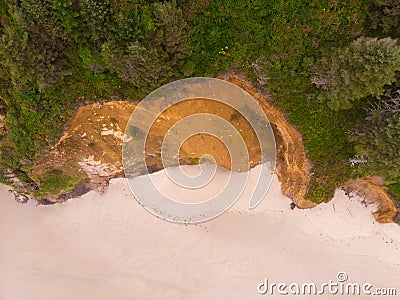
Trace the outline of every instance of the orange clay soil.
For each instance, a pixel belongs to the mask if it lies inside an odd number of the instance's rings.
[[[309,175],[308,164],[301,134],[295,130],[293,126],[287,122],[281,111],[271,104],[269,100],[254,89],[249,82],[236,76],[225,75],[219,78],[226,80],[239,86],[252,95],[262,108],[273,128],[276,142],[277,152],[277,174],[282,186],[281,188],[283,193],[288,196],[301,208],[306,208],[315,207],[315,203],[305,198],[309,181]]]
[[[353,193],[358,196],[364,198],[363,202],[365,205],[372,204],[377,204],[377,210],[373,214],[376,220],[381,223],[389,223],[393,222],[397,214],[397,210],[393,202],[388,195],[387,189],[383,185],[383,179],[376,177],[371,178],[363,178],[349,181],[343,188],[348,194]]]
[[[242,166],[242,171],[248,171],[249,167],[253,167],[259,163],[261,154],[258,140],[256,135],[251,126],[245,118],[231,107],[225,104],[215,101],[207,99],[189,99],[171,106],[162,113],[155,121],[149,132],[146,144],[146,153],[149,153],[146,158],[147,167],[152,170],[159,170],[163,168],[161,157],[161,144],[169,129],[176,123],[183,118],[193,114],[205,113],[218,116],[226,120],[235,127],[245,142],[248,151],[250,166],[246,166],[247,159],[242,162],[236,162],[238,166]],[[213,136],[206,134],[196,134],[187,139],[182,143],[179,154],[180,164],[189,164],[198,163],[200,158],[207,153],[216,159],[216,163],[227,169],[231,169],[231,158],[228,150],[220,140]]]
[[[61,190],[56,194],[48,193],[42,196],[50,201],[55,202],[63,201],[91,189],[104,191],[110,178],[123,176],[123,171],[121,159],[121,149],[126,125],[138,102],[118,101],[112,101],[102,104],[94,104],[80,107],[69,123],[63,135],[52,151],[44,154],[32,169],[32,177],[40,184],[51,170],[59,170],[75,184],[75,189],[67,192]],[[303,208],[315,207],[315,203],[304,198],[309,184],[309,169],[301,134],[295,130],[293,126],[288,123],[281,111],[271,104],[267,98],[259,93],[245,80],[233,75],[225,75],[218,77],[237,85],[252,95],[262,108],[271,123],[275,136],[277,149],[277,174],[282,186],[282,192],[293,200],[298,207]],[[227,120],[241,133],[249,152],[250,168],[260,163],[260,147],[254,132],[248,123],[242,116],[226,105],[205,99],[194,99],[182,102],[169,108],[161,115],[150,130],[146,144],[146,161],[150,171],[152,172],[163,168],[160,157],[161,143],[168,129],[181,118],[194,113],[208,113],[218,115]],[[230,170],[230,159],[229,154],[222,142],[211,136],[204,134],[199,134],[188,139],[182,144],[179,155],[180,164],[197,164],[203,154],[210,153],[219,164]],[[375,216],[378,221],[383,221],[384,217],[376,217],[383,214],[376,212]],[[390,211],[393,215],[393,202]],[[356,190],[359,186],[353,186]]]

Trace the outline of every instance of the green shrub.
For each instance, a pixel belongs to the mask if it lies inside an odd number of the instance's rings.
[[[400,70],[400,48],[395,41],[390,38],[381,39],[373,38],[365,38],[363,37],[356,40],[347,47],[343,49],[339,49],[325,57],[319,60],[315,66],[315,71],[317,75],[313,77],[312,82],[317,86],[321,88],[321,93],[317,96],[323,103],[327,103],[333,110],[346,109],[351,107],[354,101],[370,96],[379,98],[385,91],[385,85],[393,83],[396,78],[396,72]]]
[[[397,0],[369,0],[367,7],[367,31],[372,34],[379,36],[390,36],[396,38],[400,37],[400,2]]]
[[[49,193],[53,195],[58,195],[66,191],[73,189],[75,183],[73,178],[65,175],[62,170],[56,169],[48,170],[45,175],[41,181],[39,186],[41,194]]]
[[[141,129],[135,126],[131,125],[129,127],[129,132],[131,136],[134,140],[137,140],[143,137],[144,134],[142,130],[139,130]]]
[[[357,142],[356,146],[357,154],[367,159],[366,172],[371,175],[377,175],[385,177],[385,182],[388,184],[400,183],[400,98],[382,100],[375,109],[371,110],[366,122],[360,124],[354,132],[353,130],[352,138]]]

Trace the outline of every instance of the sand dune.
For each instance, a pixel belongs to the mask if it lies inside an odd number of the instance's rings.
[[[393,287],[400,293],[400,227],[395,224],[377,224],[371,214],[372,207],[365,207],[355,198],[349,200],[341,191],[337,191],[333,201],[308,210],[289,209],[290,200],[281,194],[279,183],[275,177],[270,190],[264,200],[255,210],[249,211],[246,192],[229,211],[212,221],[190,226],[169,223],[158,219],[141,207],[132,196],[124,178],[112,180],[107,193],[103,195],[91,192],[79,198],[51,206],[37,206],[32,202],[21,204],[16,202],[6,186],[0,186],[0,299],[186,299],[284,299],[282,295],[260,295],[256,287],[266,278],[271,282],[297,283],[314,282],[318,284],[336,279],[337,272],[347,272],[348,282],[371,283],[375,287]],[[334,296],[326,292],[315,299],[336,299],[341,296]],[[152,175],[162,182],[164,170]],[[342,296],[343,299],[366,299],[361,296]],[[293,297],[297,299],[311,299],[308,295]],[[367,299],[382,299],[382,296],[369,296]]]

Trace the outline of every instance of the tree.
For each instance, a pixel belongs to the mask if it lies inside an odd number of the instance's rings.
[[[347,47],[343,49],[338,49],[328,57],[324,57],[317,62],[314,68],[317,75],[312,78],[312,83],[321,88],[321,92],[317,97],[335,110],[351,108],[354,101],[370,96],[378,98],[384,93],[384,86],[393,83],[396,77],[396,72],[400,70],[400,47],[396,44],[396,40],[389,38],[382,39],[361,37],[356,40]]]
[[[370,0],[367,6],[368,30],[373,34],[379,36],[384,35],[382,36],[400,37],[400,2],[397,0]]]
[[[80,1],[81,9],[80,15],[82,16],[82,20],[84,21],[82,25],[85,27],[83,31],[85,38],[92,44],[96,46],[100,47],[106,39],[108,31],[109,24],[107,24],[109,20],[111,15],[109,2],[108,0],[84,0]]]
[[[20,6],[14,5],[9,7],[14,16],[15,20],[6,25],[0,40],[0,64],[3,64],[3,68],[9,71],[11,80],[14,87],[19,90],[29,91],[37,87],[42,90],[49,86],[54,85],[62,76],[62,70],[65,65],[65,56],[63,53],[66,47],[66,38],[62,36],[59,30],[56,26],[57,22],[50,11],[49,3],[46,1],[31,1],[25,0],[20,2]]]
[[[162,3],[153,3],[150,8],[152,12],[149,16],[147,8],[133,5],[123,13],[117,14],[114,28],[115,36],[114,40],[106,42],[102,45],[101,55],[106,68],[117,74],[121,79],[134,85],[141,93],[149,92],[158,87],[182,76],[189,76],[192,72],[191,65],[185,60],[191,55],[191,29],[183,17],[182,11],[178,7],[175,1]]]
[[[351,135],[351,139],[357,143],[356,148],[357,153],[368,161],[366,165],[368,173],[372,175],[377,175],[384,176],[388,184],[398,182],[400,182],[400,97],[383,100],[379,102],[378,106],[370,110],[370,113],[365,122],[358,127]]]
[[[154,37],[152,41],[153,45],[163,48],[168,54],[173,65],[179,63],[181,59],[190,55],[191,51],[189,46],[190,42],[190,29],[187,23],[183,17],[182,10],[178,8],[175,1],[162,3],[154,3],[154,14],[155,24]]]
[[[125,11],[115,13],[115,18],[113,30],[113,38],[116,43],[120,43],[124,46],[126,46],[133,42],[137,41],[141,41],[147,38],[149,33],[148,27],[152,26],[152,20],[150,20],[150,26],[146,23],[146,19],[145,15],[143,11],[146,7],[138,5],[134,5]]]
[[[106,67],[117,74],[123,80],[130,83],[142,93],[147,93],[176,77],[176,72],[172,68],[168,60],[168,56],[165,52],[150,45],[146,45],[135,42],[129,45],[126,51],[121,50],[119,47],[112,43],[104,43],[102,49],[101,55]]]

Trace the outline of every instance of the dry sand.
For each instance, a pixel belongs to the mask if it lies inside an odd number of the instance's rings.
[[[211,299],[283,299],[288,297],[277,295],[258,295],[257,285],[266,278],[273,282],[297,283],[314,282],[318,284],[336,279],[336,274],[341,270],[349,275],[349,282],[370,283],[377,287],[395,287],[400,294],[400,227],[395,224],[378,224],[371,214],[372,207],[364,207],[357,198],[349,200],[342,191],[337,191],[334,199],[330,202],[308,210],[289,210],[290,200],[281,194],[279,183],[275,177],[271,188],[264,201],[255,210],[247,211],[248,196],[246,192],[228,212],[209,222],[188,226],[169,223],[158,219],[141,207],[132,196],[125,180],[121,178],[112,180],[107,193],[103,195],[93,192],[67,202],[50,206],[37,206],[32,202],[21,204],[16,202],[6,186],[0,186],[0,300],[31,299]],[[327,293],[314,299],[383,299],[383,296],[334,296]],[[160,182],[165,179],[164,170],[152,175]],[[294,296],[295,299],[311,299],[311,296]],[[395,299],[399,296],[392,296],[387,299]]]

